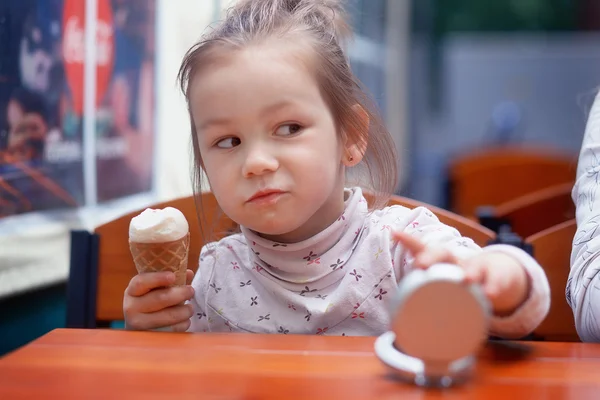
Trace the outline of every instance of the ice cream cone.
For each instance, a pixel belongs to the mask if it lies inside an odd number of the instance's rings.
[[[174,285],[186,285],[186,273],[188,262],[189,243],[190,237],[189,232],[185,236],[175,241],[151,243],[144,243],[129,241],[130,250],[138,273],[165,271],[173,271],[177,277]]]

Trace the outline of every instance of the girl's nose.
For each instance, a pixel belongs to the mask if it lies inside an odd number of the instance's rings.
[[[278,169],[279,165],[277,158],[265,146],[253,146],[247,154],[242,170],[243,176],[247,178],[254,176],[259,176],[268,173],[274,172]]]

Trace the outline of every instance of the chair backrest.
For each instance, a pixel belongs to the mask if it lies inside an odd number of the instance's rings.
[[[122,302],[124,291],[132,277],[137,273],[133,262],[128,243],[128,233],[130,220],[143,210],[137,210],[96,228],[94,234],[98,241],[97,253],[91,263],[97,260],[97,264],[92,266],[89,286],[89,292],[96,297],[90,300],[94,303],[90,307],[95,319],[87,324],[123,320]],[[214,238],[218,239],[236,230],[238,226],[223,214],[212,193],[203,193],[197,204],[202,207],[204,218],[198,218],[194,195],[154,205],[150,208],[160,209],[171,206],[179,209],[186,217],[189,223],[190,231],[190,246],[188,262],[188,268],[196,271],[198,267],[199,254],[204,243],[204,238],[209,232],[214,231]],[[80,266],[71,266],[71,273],[76,268]]]
[[[449,191],[449,209],[459,214],[470,218],[475,216],[477,208],[483,206],[496,206],[528,193],[559,184],[566,183],[574,183],[577,161],[576,157],[572,157],[547,151],[530,150],[521,148],[500,148],[475,152],[455,158],[451,161],[448,169]]]
[[[453,227],[457,229],[462,236],[469,237],[480,246],[484,246],[496,236],[494,232],[474,221],[449,211],[420,201],[405,197],[396,195],[392,195],[386,205],[400,205],[412,209],[423,206],[428,209],[437,216],[440,222]],[[369,193],[365,193],[365,197],[369,203],[373,200],[373,196]]]
[[[96,228],[93,234],[84,231],[72,232],[71,263],[69,283],[68,318],[67,327],[93,327],[105,325],[111,321],[123,321],[122,303],[124,291],[132,277],[137,273],[130,252],[128,242],[128,230],[131,219],[143,210],[137,210]],[[190,248],[187,268],[197,271],[200,249],[205,244],[201,232],[209,232],[214,229],[214,239],[218,239],[238,230],[238,226],[224,214],[219,207],[213,194],[208,192],[201,196],[200,202],[205,218],[198,223],[195,200],[193,196],[174,200],[154,205],[150,208],[160,209],[171,206],[178,209],[187,217],[190,228]],[[463,235],[469,237],[482,246],[494,237],[494,232],[472,221],[442,209],[410,199],[398,196],[392,196],[388,203],[402,205],[409,208],[424,206],[437,215],[441,222],[454,227]],[[369,198],[369,194],[365,192],[365,197]]]
[[[557,185],[536,191],[511,200],[494,208],[493,218],[508,223],[512,231],[524,238],[551,227],[575,218],[575,205],[571,197],[572,183]]]
[[[548,278],[551,292],[551,308],[547,317],[534,332],[534,336],[548,341],[579,341],[575,326],[573,312],[566,300],[565,292],[570,266],[570,260],[573,239],[577,229],[576,220],[572,219],[537,233],[527,238],[526,242],[532,244],[534,256],[543,268]]]

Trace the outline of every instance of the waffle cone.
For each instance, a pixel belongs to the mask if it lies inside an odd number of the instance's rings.
[[[158,243],[149,243],[129,242],[130,250],[138,273],[166,271],[173,271],[176,276],[175,285],[186,285],[186,272],[188,263],[189,241],[189,233],[183,237],[175,241]]]

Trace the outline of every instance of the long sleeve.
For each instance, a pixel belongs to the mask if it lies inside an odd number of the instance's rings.
[[[571,267],[566,290],[566,298],[573,311],[576,327],[581,340],[588,342],[600,342],[600,277],[598,273],[600,269],[600,231],[597,226],[600,221],[600,155],[600,93],[596,98],[590,113],[579,158],[576,181],[572,193],[572,198],[576,205],[577,231],[573,241],[573,248],[571,256]]]
[[[550,292],[548,280],[541,266],[526,252],[514,246],[502,245],[494,245],[481,248],[469,238],[462,237],[456,229],[441,223],[434,214],[425,208],[421,207],[408,212],[397,227],[414,236],[429,246],[439,246],[448,249],[460,259],[465,259],[484,252],[500,252],[517,259],[526,271],[531,283],[530,292],[525,302],[509,316],[493,316],[490,325],[490,335],[506,338],[520,338],[530,333],[541,323],[548,313],[550,302]],[[404,275],[410,270],[411,260],[405,256],[402,256],[400,275]]]
[[[344,335],[378,335],[389,329],[390,318],[388,305],[399,281],[410,271],[413,262],[403,246],[391,239],[395,230],[405,231],[428,245],[446,247],[460,258],[466,258],[487,251],[506,252],[520,260],[532,281],[530,296],[511,316],[493,319],[491,333],[497,336],[514,337],[524,336],[536,327],[546,315],[549,300],[547,280],[539,265],[520,249],[497,246],[481,249],[469,238],[461,237],[457,230],[442,223],[426,208],[409,209],[396,206],[370,212],[359,188],[350,190],[344,213],[324,231],[304,241],[296,243],[281,243],[270,241],[244,228],[241,233],[229,236],[216,243],[207,244],[201,252],[200,265],[192,283],[196,293],[190,303],[195,308],[189,332],[245,332]]]
[[[491,321],[490,330],[490,334],[496,336],[511,339],[517,339],[525,336],[530,333],[544,320],[548,313],[550,306],[550,289],[548,280],[544,271],[537,261],[527,253],[521,249],[510,245],[492,245],[484,248],[483,251],[488,252],[501,252],[518,260],[525,269],[528,275],[530,283],[530,291],[528,297],[522,305],[510,315],[506,316],[494,316]]]

